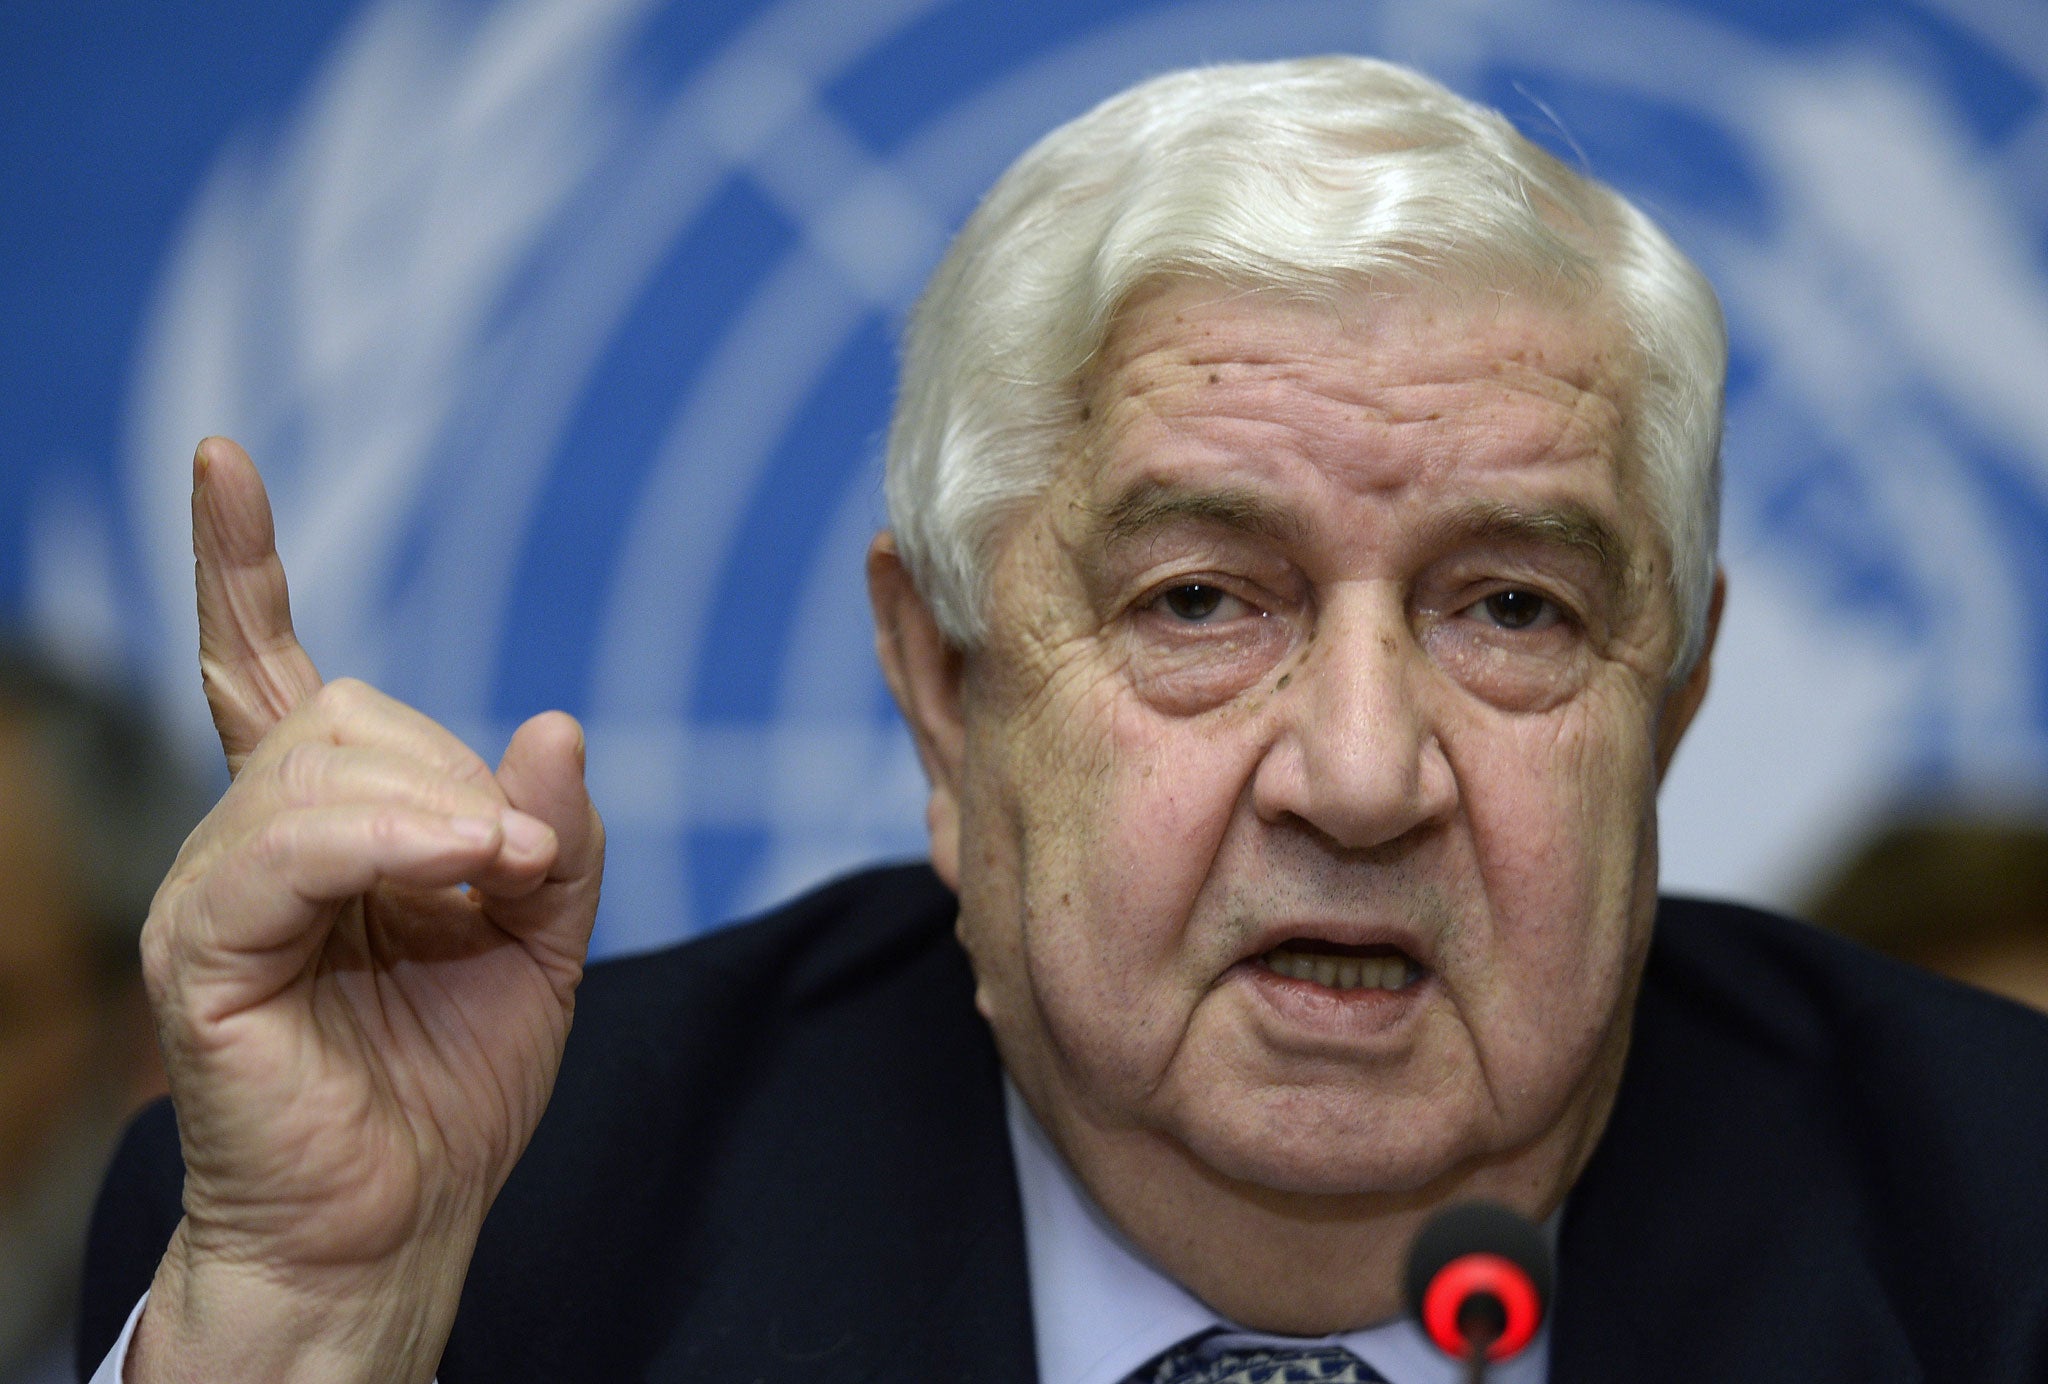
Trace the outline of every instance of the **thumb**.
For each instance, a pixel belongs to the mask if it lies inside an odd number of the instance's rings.
[[[584,785],[585,743],[582,729],[575,719],[562,712],[547,712],[529,719],[514,734],[495,777],[511,806],[545,822],[557,835],[557,854],[541,888],[514,897],[487,899],[487,912],[494,922],[533,944],[542,945],[580,966],[595,918],[604,854],[604,828]]]
[[[268,730],[321,687],[321,678],[293,632],[284,568],[276,550],[272,512],[259,474],[244,449],[226,438],[202,440],[195,454],[192,514],[201,670],[205,693],[231,772],[236,773]]]

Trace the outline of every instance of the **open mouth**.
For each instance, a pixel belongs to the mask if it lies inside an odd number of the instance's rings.
[[[1305,938],[1291,938],[1259,956],[1260,964],[1278,975],[1340,991],[1405,990],[1421,979],[1425,969],[1399,948],[1389,945],[1353,946]]]

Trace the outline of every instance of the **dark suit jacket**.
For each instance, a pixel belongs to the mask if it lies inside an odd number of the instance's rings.
[[[486,1222],[441,1372],[442,1384],[812,1381],[1035,1381],[1021,1225],[992,1041],[971,1004],[972,978],[951,931],[954,900],[923,867],[849,877],[756,922],[663,952],[591,968],[557,1089],[531,1146]],[[2048,1022],[2008,1004],[1904,970],[1798,924],[1730,906],[1668,900],[1661,910],[1623,1086],[1606,1139],[1570,1199],[1561,1229],[1553,1384],[1879,1381],[2048,1382]],[[80,1354],[96,1365],[146,1284],[178,1216],[180,1165],[167,1106],[142,1116],[118,1155],[94,1223]]]

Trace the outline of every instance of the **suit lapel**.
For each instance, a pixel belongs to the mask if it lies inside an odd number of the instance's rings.
[[[651,1384],[899,1381],[903,1384],[1036,1384],[1020,1205],[1001,1101],[999,1067],[992,1041],[974,1008],[967,962],[949,938],[907,967],[852,1023],[829,996],[790,1015],[788,1049],[759,1073],[732,1140],[734,1154],[715,1173],[727,1187],[708,1202],[730,1209],[708,1239],[716,1260],[688,1290],[675,1328],[648,1371]]]
[[[1872,1265],[1873,1226],[1841,1174],[1857,1160],[1827,1112],[1835,1108],[1825,1067],[1746,1021],[1732,1021],[1714,988],[1673,970],[1660,937],[1640,999],[1623,1087],[1603,1142],[1569,1199],[1559,1240],[1560,1269],[1550,1377],[1559,1384],[1600,1384],[1652,1379],[1665,1383],[1912,1384],[1924,1375]]]

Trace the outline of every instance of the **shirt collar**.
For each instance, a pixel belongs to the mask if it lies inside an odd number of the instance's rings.
[[[1219,1327],[1231,1333],[1232,1343],[1306,1345],[1339,1343],[1369,1363],[1392,1384],[1459,1384],[1463,1370],[1434,1349],[1417,1325],[1406,1319],[1315,1341],[1240,1332],[1152,1264],[1102,1212],[1071,1171],[1007,1076],[1004,1083],[1007,1119],[1021,1195],[1040,1384],[1118,1384],[1142,1364],[1192,1335]],[[1528,1351],[1488,1374],[1496,1384],[1547,1384],[1548,1325]]]

